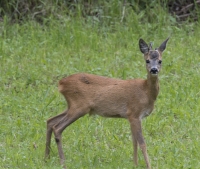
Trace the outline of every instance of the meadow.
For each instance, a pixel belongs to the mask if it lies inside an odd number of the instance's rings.
[[[143,133],[147,146],[152,169],[180,169],[184,168],[191,169],[196,169],[200,168],[199,154],[200,150],[200,101],[199,97],[200,69],[200,27],[199,22],[176,23],[167,13],[154,14],[151,23],[147,20],[142,12],[137,15],[131,11],[125,22],[115,21],[105,25],[77,18],[64,17],[59,20],[50,19],[43,25],[30,20],[21,24],[17,23],[11,24],[5,19],[0,24],[0,148],[0,168],[22,169],[26,168],[35,169],[61,169],[57,149],[53,136],[51,158],[45,163],[44,156],[46,133],[46,120],[60,113],[66,109],[67,105],[64,99],[58,92],[57,85],[60,79],[73,73],[84,72],[116,78],[126,79],[137,78],[146,78],[145,62],[138,46],[138,41],[140,37],[149,42],[153,42],[154,47],[158,47],[166,38],[170,37],[167,47],[163,55],[162,70],[159,75],[160,83],[160,92],[153,113],[143,120]],[[145,163],[141,152],[139,149],[139,165],[135,167],[132,159],[133,152],[130,128],[128,121],[123,119],[113,119],[86,115],[68,127],[63,133],[63,147],[66,158],[66,164],[69,169],[116,169],[145,168]]]

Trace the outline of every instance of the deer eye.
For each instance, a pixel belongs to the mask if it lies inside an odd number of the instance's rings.
[[[146,63],[150,63],[150,61],[148,60],[146,60]]]
[[[160,60],[157,62],[160,64],[163,62]]]

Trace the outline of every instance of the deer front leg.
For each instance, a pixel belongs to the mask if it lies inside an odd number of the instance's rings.
[[[139,119],[134,118],[130,117],[129,120],[131,128],[132,136],[133,140],[134,152],[134,161],[137,166],[137,143],[138,143],[141,149],[146,163],[147,169],[150,169],[151,168],[150,165],[148,156],[146,146],[142,133],[141,120]]]
[[[136,167],[138,164],[138,154],[137,156],[138,148],[138,144],[136,138],[132,135],[133,144],[134,150],[134,160]]]

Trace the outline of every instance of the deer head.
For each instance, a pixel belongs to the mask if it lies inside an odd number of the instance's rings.
[[[144,58],[146,62],[146,66],[148,73],[149,74],[153,76],[157,76],[161,68],[162,58],[162,52],[165,50],[167,42],[168,42],[169,38],[167,38],[159,47],[154,50],[152,48],[152,43],[150,43],[149,47],[148,44],[142,39],[139,40],[139,47],[141,51],[144,55]]]

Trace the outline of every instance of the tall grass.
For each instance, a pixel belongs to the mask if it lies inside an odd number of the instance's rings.
[[[1,31],[0,38],[0,119],[1,123],[0,132],[0,168],[60,168],[56,146],[52,137],[52,146],[51,159],[45,163],[43,159],[45,146],[46,120],[50,117],[62,112],[67,107],[63,97],[57,92],[57,83],[60,78],[78,72],[86,72],[116,78],[128,79],[133,78],[146,78],[145,62],[138,48],[138,40],[141,36],[148,42],[152,41],[155,48],[170,35],[170,40],[163,56],[163,66],[160,75],[160,93],[155,106],[154,113],[143,121],[144,136],[146,140],[152,168],[199,168],[200,134],[200,116],[198,115],[200,102],[199,97],[199,71],[200,66],[199,49],[199,23],[181,25],[177,25],[174,20],[158,7],[156,11],[143,11],[136,13],[128,8],[126,12],[126,20],[121,23],[120,18],[114,22],[95,23],[87,19],[87,24],[78,18],[63,17],[59,20],[49,19],[47,23],[43,25],[30,20],[21,24],[10,24],[5,18],[0,27]],[[121,119],[107,119],[95,116],[94,117],[84,116],[66,129],[63,134],[63,141],[64,151],[67,159],[66,163],[69,168],[100,168],[133,168],[131,135],[128,122]],[[139,150],[139,168],[144,168],[145,164],[141,153]]]

